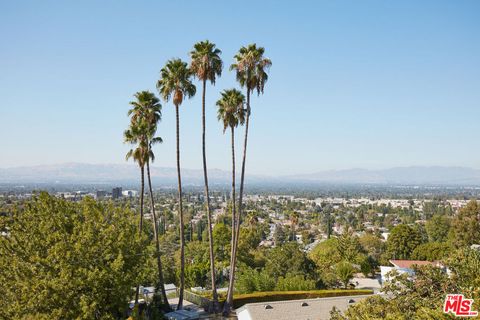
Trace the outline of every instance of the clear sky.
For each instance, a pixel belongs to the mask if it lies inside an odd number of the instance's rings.
[[[128,123],[128,103],[137,90],[154,90],[160,69],[170,57],[189,59],[188,53],[195,42],[206,39],[215,42],[222,51],[226,68],[216,86],[207,88],[207,154],[210,168],[230,169],[229,135],[224,135],[216,118],[215,104],[220,90],[237,86],[233,73],[227,69],[240,46],[255,42],[266,49],[266,55],[273,63],[264,96],[252,98],[252,116],[247,166],[250,173],[288,174],[357,167],[376,169],[397,166],[424,165],[456,165],[480,168],[480,1],[405,1],[332,1],[20,1],[0,1],[0,167],[71,162],[102,163],[123,163],[128,147],[122,144],[122,134]],[[201,97],[199,88],[197,96],[181,105],[182,166],[186,168],[201,168]],[[163,119],[158,131],[166,143],[156,148],[157,166],[175,166],[175,142],[174,109],[171,103],[163,103]],[[244,131],[240,130],[236,140],[241,140]]]

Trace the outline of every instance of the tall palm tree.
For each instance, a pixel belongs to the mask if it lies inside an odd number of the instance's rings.
[[[131,123],[129,128],[124,131],[124,143],[137,144],[136,147],[129,150],[126,155],[127,162],[131,157],[139,166],[141,175],[140,208],[139,233],[140,235],[143,229],[144,201],[144,178],[145,158],[147,151],[146,141],[142,138],[142,134],[145,130],[145,124],[140,122],[141,123]],[[138,303],[139,291],[139,285],[137,285],[135,293],[135,305],[139,304]]]
[[[164,282],[163,269],[161,259],[161,253],[159,239],[158,221],[155,209],[153,193],[151,180],[150,167],[149,162],[154,162],[155,158],[152,148],[154,144],[163,142],[160,137],[152,137],[148,142],[148,153],[146,161],[147,175],[150,196],[151,202],[151,207],[153,219],[153,225],[155,244],[156,253],[156,257],[158,272],[158,277],[159,277],[156,288],[155,288],[157,293],[160,290],[161,297],[165,311],[170,311],[171,309],[168,300],[165,288]]]
[[[173,104],[175,105],[176,117],[176,145],[177,167],[178,189],[178,209],[180,221],[180,254],[181,258],[180,283],[180,287],[179,300],[177,309],[183,309],[183,298],[185,282],[185,254],[184,250],[185,245],[184,232],[184,221],[182,205],[182,188],[181,181],[180,158],[180,144],[179,111],[179,107],[182,103],[185,96],[189,98],[196,94],[196,88],[191,79],[192,74],[186,63],[179,59],[172,59],[167,62],[164,68],[161,69],[160,74],[160,78],[157,83],[157,88],[163,98],[167,101],[169,101],[173,94]]]
[[[153,220],[153,225],[157,264],[159,278],[156,286],[157,292],[160,290],[163,301],[164,310],[170,310],[164,284],[163,270],[161,260],[161,254],[159,242],[159,236],[157,218],[155,210],[149,163],[154,161],[155,157],[152,148],[154,144],[163,142],[160,137],[155,137],[158,122],[161,120],[161,105],[158,98],[152,93],[148,91],[142,91],[135,94],[136,101],[129,102],[132,107],[127,114],[131,117],[130,129],[125,132],[125,141],[132,143],[138,143],[139,146],[136,154],[143,159],[140,160],[144,167],[146,164]],[[141,197],[142,200],[141,209],[143,216],[143,194]],[[136,155],[133,149],[131,154]],[[143,189],[143,178],[142,180],[142,191]],[[131,156],[127,154],[127,157]]]
[[[235,229],[231,231],[235,233],[235,241],[231,244],[234,248],[232,262],[230,268],[230,277],[234,279],[229,284],[228,292],[233,291],[236,262],[236,257],[240,227],[241,217],[243,209],[243,204],[244,182],[247,144],[248,140],[249,121],[251,112],[250,99],[251,93],[256,90],[258,95],[264,92],[264,86],[268,79],[267,72],[272,63],[270,59],[264,57],[264,48],[255,46],[257,44],[251,44],[246,47],[240,48],[239,52],[234,56],[235,62],[231,65],[230,70],[236,70],[236,78],[242,87],[246,88],[246,113],[245,130],[241,176],[239,196],[239,211],[236,218]],[[233,294],[232,299],[225,304],[224,313],[228,313],[233,301]]]
[[[234,231],[238,220],[236,213],[235,177],[235,149],[234,130],[239,124],[243,125],[245,122],[245,118],[246,110],[244,109],[245,97],[241,92],[235,89],[228,90],[225,90],[221,95],[221,99],[217,101],[216,105],[218,106],[218,120],[223,121],[223,128],[224,134],[228,127],[230,127],[231,133],[232,164],[232,243],[234,243],[236,239],[234,236]],[[227,296],[227,303],[233,303],[233,290],[229,290]],[[231,264],[233,263],[234,251],[233,245],[231,248]],[[233,278],[231,274],[230,276],[229,289],[233,284]]]
[[[292,241],[296,241],[296,225],[298,224],[299,216],[298,212],[294,211],[290,213],[290,220],[292,228]]]
[[[220,77],[222,71],[223,65],[222,61],[220,57],[221,51],[215,45],[207,40],[199,42],[194,45],[194,49],[190,52],[191,60],[190,68],[193,73],[202,83],[202,141],[203,163],[204,182],[206,213],[207,211],[209,246],[211,281],[214,313],[216,312],[218,307],[218,298],[216,286],[215,266],[214,257],[214,246],[212,232],[212,220],[210,207],[209,190],[207,170],[206,151],[206,144],[205,105],[206,85],[207,79],[213,85],[215,85],[216,77]]]
[[[158,274],[159,278],[156,287],[156,292],[160,291],[163,302],[164,309],[167,311],[171,311],[166,293],[164,282],[163,271],[161,259],[161,253],[159,241],[158,219],[155,210],[154,200],[151,180],[150,167],[150,162],[154,163],[155,157],[152,146],[163,141],[160,137],[155,137],[158,123],[161,119],[161,109],[162,107],[158,98],[152,93],[148,91],[143,91],[136,94],[137,102],[132,104],[134,110],[139,108],[143,111],[141,115],[142,119],[146,124],[145,140],[147,145],[146,163],[147,175],[153,220],[153,226]],[[132,120],[135,120],[135,114],[132,115]]]

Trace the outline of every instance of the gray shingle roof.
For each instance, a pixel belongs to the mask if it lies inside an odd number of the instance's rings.
[[[289,320],[293,319],[300,320],[326,320],[330,319],[330,312],[334,306],[341,311],[345,311],[350,305],[372,295],[362,295],[360,296],[350,296],[310,299],[285,301],[267,302],[255,303],[247,304],[240,308],[236,312],[239,320],[258,320],[262,319]]]

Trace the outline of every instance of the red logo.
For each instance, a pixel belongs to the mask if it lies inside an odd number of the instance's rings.
[[[472,311],[473,299],[467,299],[461,294],[448,294],[445,299],[444,309],[444,313],[452,313],[456,316],[463,317],[473,317],[478,315],[478,311]]]

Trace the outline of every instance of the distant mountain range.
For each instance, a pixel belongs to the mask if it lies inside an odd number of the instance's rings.
[[[306,175],[289,176],[288,179],[293,181],[314,182],[346,183],[381,184],[396,184],[409,185],[413,184],[432,185],[480,185],[480,170],[464,167],[420,166],[413,166],[409,167],[398,167],[381,170],[353,169],[345,170],[336,170],[324,171]]]
[[[258,184],[311,184],[320,183],[343,184],[395,184],[410,185],[414,184],[425,185],[480,185],[480,170],[464,167],[445,167],[435,166],[431,167],[416,166],[412,167],[398,167],[382,170],[355,169],[322,171],[310,174],[282,176],[264,176],[248,174],[248,182]],[[65,163],[65,164],[18,167],[8,168],[0,168],[0,183],[111,183],[128,183],[137,182],[139,178],[139,170],[137,166],[126,164],[99,164]],[[151,172],[155,185],[176,185],[176,168],[152,167]],[[185,185],[203,185],[203,170],[191,169],[182,169],[182,177]],[[231,176],[230,172],[212,168],[209,172],[209,180],[213,184],[226,184],[230,182]]]

